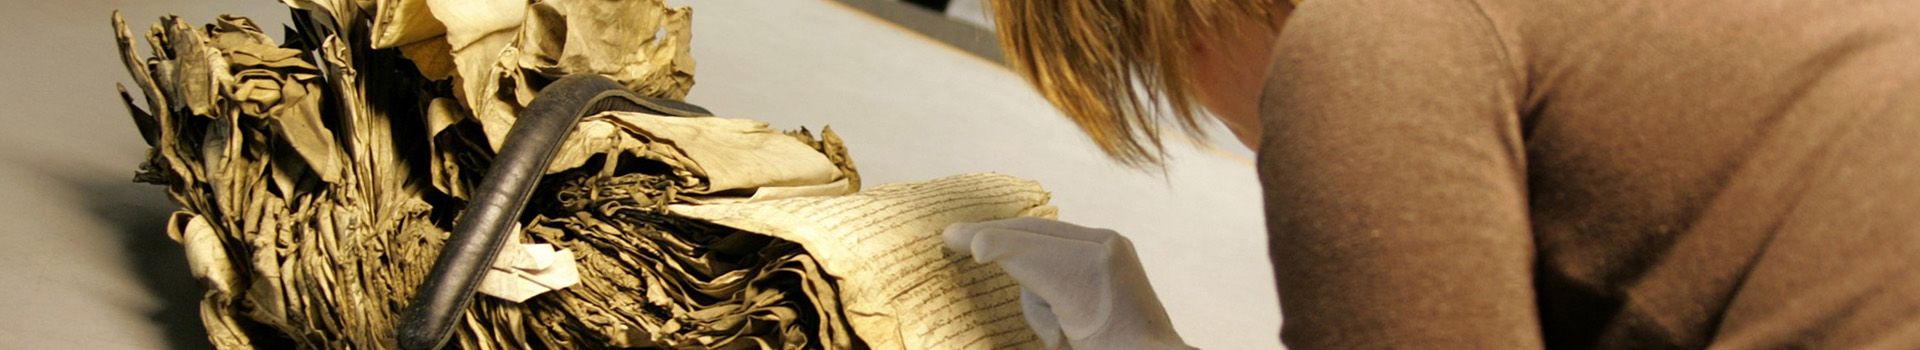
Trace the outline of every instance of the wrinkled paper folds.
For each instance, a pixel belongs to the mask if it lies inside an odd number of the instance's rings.
[[[1046,204],[1050,195],[1034,182],[997,174],[967,174],[918,183],[893,184],[846,196],[808,197],[750,203],[711,205],[675,205],[670,208],[680,214],[800,243],[820,260],[825,271],[841,279],[850,322],[864,340],[876,349],[984,349],[1039,348],[1041,344],[1022,319],[1019,285],[1002,270],[944,250],[940,234],[950,224],[1030,216],[1052,217],[1053,207]]]
[[[225,16],[198,27],[171,16],[148,28],[144,57],[133,32],[116,12],[113,22],[120,55],[134,83],[118,92],[149,150],[134,179],[163,186],[180,208],[165,229],[184,248],[190,272],[208,288],[199,306],[210,342],[220,349],[251,349],[263,340],[288,340],[303,348],[391,348],[398,315],[410,301],[517,116],[548,82],[570,74],[601,74],[644,96],[681,100],[693,84],[694,61],[689,55],[691,10],[655,0],[448,1],[444,0],[282,0],[295,11],[285,42],[277,44],[249,19]],[[843,142],[831,129],[778,131],[759,121],[718,117],[674,117],[632,112],[609,112],[589,117],[568,136],[527,205],[526,218],[487,273],[452,342],[469,349],[576,348],[1023,348],[1038,344],[1020,322],[1017,287],[1000,271],[938,250],[938,231],[948,223],[1045,214],[1047,195],[1037,184],[1000,175],[970,175],[861,191],[861,178]]]

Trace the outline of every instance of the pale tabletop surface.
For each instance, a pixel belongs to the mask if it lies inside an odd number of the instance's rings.
[[[717,1],[669,0],[695,7],[696,86],[689,99],[724,116],[765,120],[781,128],[832,126],[846,141],[868,184],[923,180],[958,173],[992,171],[1037,180],[1053,192],[1064,221],[1116,230],[1132,238],[1179,331],[1192,345],[1208,349],[1278,349],[1279,312],[1265,250],[1258,187],[1248,152],[1227,140],[1206,151],[1177,141],[1166,174],[1125,169],[1102,158],[1087,140],[1012,72],[843,5],[823,0]],[[5,92],[0,94],[0,193],[6,197],[0,220],[0,340],[0,348],[195,349],[206,347],[195,304],[202,290],[187,272],[179,247],[162,232],[166,215],[175,209],[158,187],[129,181],[146,149],[115,95],[114,82],[130,82],[116,55],[108,20],[110,11],[120,8],[138,33],[160,15],[175,13],[193,23],[208,23],[220,12],[252,17],[268,28],[277,28],[287,14],[276,1],[65,0],[13,2],[0,17]]]

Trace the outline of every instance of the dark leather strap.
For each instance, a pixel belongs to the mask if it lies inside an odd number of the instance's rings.
[[[612,80],[597,74],[568,75],[544,88],[515,122],[500,150],[444,246],[425,281],[420,285],[413,301],[404,312],[395,334],[400,348],[411,350],[438,349],[449,340],[464,311],[473,299],[477,286],[506,242],[534,188],[562,143],[582,118],[607,111],[630,111],[676,116],[710,116],[705,109],[687,103],[638,96]]]

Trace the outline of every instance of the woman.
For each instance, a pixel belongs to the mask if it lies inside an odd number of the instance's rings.
[[[1216,117],[1259,154],[1273,264],[1285,318],[1282,339],[1292,348],[1920,348],[1920,144],[1920,1],[1868,0],[1821,4],[1774,0],[1312,0],[1297,4],[1276,1],[1019,0],[994,3],[1002,40],[1013,66],[1114,158],[1135,165],[1156,165],[1165,126],[1191,133],[1202,117]],[[1003,266],[1027,287],[1030,323],[1045,337],[1081,348],[1181,347],[1123,239],[1113,233],[1049,221],[1022,220],[957,226],[947,231],[950,248]]]

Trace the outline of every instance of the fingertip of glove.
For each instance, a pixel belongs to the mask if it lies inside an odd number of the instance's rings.
[[[942,239],[947,249],[962,256],[972,256],[971,243],[980,229],[980,225],[969,223],[956,223],[948,226],[943,232]]]

